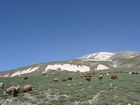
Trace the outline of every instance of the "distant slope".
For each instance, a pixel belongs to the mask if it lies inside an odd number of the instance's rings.
[[[50,72],[61,72],[65,71],[74,72],[85,72],[97,70],[103,70],[115,68],[140,68],[140,54],[139,52],[129,51],[126,51],[122,52],[113,53],[107,52],[102,52],[90,54],[84,56],[76,59],[64,61],[62,62],[53,62],[37,64],[32,65],[20,68],[13,70],[2,72],[0,72],[0,76],[3,77],[11,77],[25,75],[29,74],[34,75]]]

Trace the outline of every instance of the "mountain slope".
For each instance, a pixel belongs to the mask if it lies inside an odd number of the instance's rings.
[[[29,80],[24,80],[23,77],[15,77],[9,78],[11,77],[4,78],[0,78],[0,80],[4,82],[5,83],[5,87],[1,91],[2,94],[7,88],[11,86],[15,86],[20,85],[18,86],[23,86],[27,84],[31,84],[33,87],[32,91],[24,93],[19,93],[17,97],[13,97],[12,95],[6,95],[0,94],[0,104],[3,105],[139,105],[140,101],[140,87],[139,80],[140,82],[139,74],[137,75],[132,75],[121,73],[115,73],[119,78],[115,80],[111,80],[110,75],[106,75],[102,80],[98,80],[98,76],[95,74],[90,82],[86,81],[85,78],[80,78],[80,73],[74,73],[66,72],[68,73],[64,73],[57,75],[45,75],[31,76],[27,79]],[[107,70],[103,72],[105,73],[107,72],[124,71],[130,72],[135,71],[139,71],[139,69],[110,69],[112,70]],[[64,81],[53,81],[54,78],[61,78],[59,79],[65,78],[69,78],[67,77],[72,77],[72,81],[62,82]]]
[[[102,52],[90,54],[76,59],[64,61],[62,62],[53,62],[37,64],[32,65],[20,68],[13,70],[2,72],[0,72],[0,76],[3,77],[11,77],[25,75],[29,74],[34,75],[50,72],[61,72],[65,71],[74,72],[85,72],[97,70],[102,70],[116,68],[139,68],[140,60],[140,53],[138,52],[129,51],[126,51],[122,52],[113,53],[107,52]]]
[[[110,57],[111,57],[115,54],[114,53],[106,52],[98,52],[100,53],[95,53],[84,56],[78,59],[90,60],[97,61],[108,61]]]

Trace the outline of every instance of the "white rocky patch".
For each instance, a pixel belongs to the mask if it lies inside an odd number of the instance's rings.
[[[28,68],[27,70],[19,71],[16,72],[11,75],[10,77],[19,76],[22,74],[30,73],[35,71],[39,69],[39,67],[35,67],[33,68]]]
[[[109,69],[109,67],[105,66],[100,64],[100,66],[99,64],[95,70],[102,70]]]
[[[66,64],[55,64],[53,65],[49,65],[45,68],[45,72],[47,72],[49,70],[56,70],[61,69],[62,71],[66,70],[67,71],[72,71],[77,72],[75,71],[85,72],[90,71],[90,67],[89,67],[85,65],[80,65]]]

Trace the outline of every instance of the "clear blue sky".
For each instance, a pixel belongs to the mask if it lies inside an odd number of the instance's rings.
[[[0,0],[0,70],[6,70],[18,68],[20,67],[43,62],[56,61],[61,61],[76,58],[90,53],[104,51],[112,52],[116,52],[126,50],[140,51],[140,0]]]

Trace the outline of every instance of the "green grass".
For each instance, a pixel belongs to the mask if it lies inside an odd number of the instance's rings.
[[[30,84],[33,86],[33,90],[27,93],[21,93],[15,98],[19,103],[18,105],[20,105],[20,103],[30,103],[32,105],[76,105],[77,102],[77,105],[115,105],[117,104],[122,105],[126,105],[129,103],[133,105],[140,105],[140,74],[136,75],[131,75],[118,73],[114,74],[119,77],[119,79],[113,80],[110,79],[110,76],[105,76],[103,80],[98,80],[97,75],[94,75],[92,80],[89,82],[85,80],[83,79],[85,78],[80,78],[76,79],[81,75],[78,73],[71,73],[65,72],[67,73],[59,74],[58,76],[50,75],[45,75],[47,76],[42,75],[34,76],[30,76],[28,80],[23,80],[23,78],[22,77],[4,78],[0,78],[0,82],[4,82],[5,86],[3,90],[1,90],[0,96],[0,100],[10,99],[13,96],[6,96],[2,94],[9,86],[16,85],[21,85],[21,86]],[[68,77],[72,77],[74,79],[71,81],[63,82],[61,81],[55,82],[54,83],[53,78],[66,78]],[[119,69],[107,70],[110,71],[139,71],[140,69],[136,69],[134,68],[132,69]],[[103,71],[106,72],[108,71]],[[14,100],[13,103],[14,105]],[[6,104],[9,105],[11,104]]]

